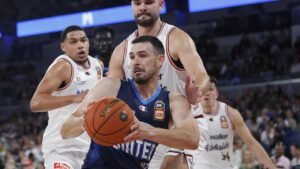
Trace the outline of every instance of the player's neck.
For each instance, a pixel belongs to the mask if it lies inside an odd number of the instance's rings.
[[[202,105],[204,113],[207,114],[212,115],[216,115],[218,112],[219,105],[218,102],[214,102],[211,104],[207,104],[203,105],[205,104]]]
[[[150,35],[151,36],[157,36],[159,33],[163,25],[162,21],[161,21],[159,17],[156,22],[152,25],[154,26],[147,27],[143,27],[138,25],[138,30],[137,32],[138,36]]]
[[[152,78],[148,83],[142,84],[138,84],[134,83],[135,86],[138,91],[139,95],[144,99],[142,100],[147,100],[153,96],[156,92],[159,86],[157,80],[155,82]]]

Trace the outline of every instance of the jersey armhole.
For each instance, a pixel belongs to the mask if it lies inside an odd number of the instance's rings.
[[[124,52],[123,55],[122,66],[124,66],[127,53],[128,43],[128,38],[126,38],[123,51]]]
[[[234,126],[232,122],[231,118],[229,114],[229,107],[226,103],[225,106],[225,112],[229,119],[229,123],[231,126],[233,130],[235,130]]]
[[[70,79],[67,83],[65,82],[64,82],[60,85],[58,89],[55,90],[57,91],[61,91],[65,89],[69,86],[70,86],[71,83],[73,79],[74,73],[74,69],[72,63],[68,60],[64,58],[62,58],[58,60],[62,60],[61,59],[66,61],[70,64],[71,68],[71,75]]]
[[[171,56],[169,49],[169,39],[171,32],[175,30],[176,27],[173,27],[168,33],[166,39],[166,54],[171,64],[176,70],[181,71],[185,71],[185,70],[179,58],[178,62],[177,60],[176,62]]]

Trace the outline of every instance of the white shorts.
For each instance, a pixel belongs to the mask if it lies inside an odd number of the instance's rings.
[[[159,144],[155,150],[155,151],[151,160],[149,164],[149,168],[147,169],[159,169],[162,163],[164,157],[167,151],[168,147],[164,145]]]
[[[188,149],[182,150],[178,149],[169,147],[167,150],[166,157],[167,155],[172,156],[176,156],[180,154],[184,154],[186,158],[190,169],[193,169],[195,164],[194,163],[194,159],[199,155],[201,151],[203,151],[206,144],[206,140],[208,139],[208,125],[203,115],[203,111],[201,105],[200,106],[194,107],[192,108],[196,108],[192,111],[194,117],[197,122],[199,128],[200,136],[199,145],[197,150],[186,150]]]
[[[44,154],[44,163],[45,169],[81,169],[81,167],[83,164],[84,160],[86,156],[86,153],[80,152],[63,152],[59,153],[56,151],[51,151],[50,153],[46,154]]]

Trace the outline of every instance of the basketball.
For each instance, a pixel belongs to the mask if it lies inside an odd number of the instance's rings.
[[[124,138],[131,132],[130,128],[134,121],[134,116],[132,112],[130,107],[123,101],[117,98],[105,98],[97,101],[90,105],[85,115],[85,127],[86,131],[93,141],[98,144],[105,146],[112,146],[124,142]]]

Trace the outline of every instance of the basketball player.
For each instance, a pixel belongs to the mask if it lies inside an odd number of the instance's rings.
[[[131,47],[131,41],[137,37],[147,35],[156,36],[163,44],[165,48],[165,60],[159,73],[159,84],[164,88],[170,91],[174,91],[187,96],[188,99],[191,104],[195,104],[200,103],[201,93],[207,90],[207,85],[209,81],[209,78],[199,55],[196,50],[195,44],[188,34],[174,26],[161,21],[159,14],[164,5],[164,0],[131,0],[132,9],[137,26],[137,30],[135,31],[126,39],[122,43],[117,46],[112,55],[109,67],[109,76],[125,79],[131,78],[130,61],[129,50]],[[164,161],[162,169],[165,169],[176,163],[175,167],[170,167],[173,169],[177,168],[182,169],[186,168],[186,164],[180,165],[177,163],[184,160],[180,159],[180,158],[184,157],[184,152],[180,150],[170,150]],[[159,147],[157,153],[154,157],[150,167],[154,169],[160,168],[162,160],[166,150],[163,148]],[[200,149],[205,145],[206,121],[200,118],[198,118],[201,136]],[[196,117],[202,117],[198,116],[203,112],[199,109],[193,112]]]
[[[102,74],[103,64],[96,59],[89,56],[89,41],[86,34],[82,28],[78,26],[69,26],[61,33],[61,48],[64,53],[56,58],[50,66],[36,90],[31,100],[30,105],[32,112],[43,112],[48,111],[49,120],[48,121],[48,125],[43,135],[42,148],[46,169],[59,169],[61,168],[80,169],[89,147],[90,140],[87,135],[83,135],[80,137],[68,140],[63,140],[60,135],[59,131],[62,125],[65,120],[79,103],[81,103],[90,88],[100,79]]]
[[[114,32],[114,30],[108,27],[104,26],[103,26],[95,29],[93,37],[93,44],[94,54],[96,58],[100,59],[103,62],[105,69],[104,75],[106,72],[106,68],[108,71],[108,66],[111,55],[113,51]]]
[[[218,101],[218,93],[216,85],[216,80],[213,78],[211,78],[211,85],[209,90],[205,93],[201,102],[203,109],[204,113],[204,117],[208,122],[208,131],[209,137],[206,143],[205,151],[199,152],[199,156],[195,156],[199,159],[195,159],[195,164],[194,168],[207,169],[232,169],[233,140],[235,134],[237,134],[247,145],[252,154],[263,164],[265,168],[271,169],[275,169],[275,167],[268,155],[259,143],[255,139],[247,127],[243,119],[238,110],[237,110],[222,102]]]
[[[61,132],[63,138],[68,138],[80,135],[83,131],[83,119],[82,115],[89,102],[104,97],[108,97],[115,96],[125,101],[133,110],[137,119],[131,128],[133,132],[126,137],[124,141],[128,143],[109,147],[102,146],[92,142],[84,164],[82,169],[94,169],[98,168],[105,169],[147,169],[150,161],[156,149],[158,143],[182,149],[197,149],[199,142],[199,132],[196,121],[193,118],[191,113],[190,104],[184,96],[174,92],[167,91],[159,86],[158,79],[159,70],[163,63],[164,57],[164,48],[162,44],[156,37],[148,36],[141,36],[132,41],[132,47],[130,53],[132,76],[132,80],[122,81],[117,78],[106,78],[98,82],[96,86],[90,91],[78,109],[70,117],[62,127]],[[175,124],[177,128],[167,129]]]

